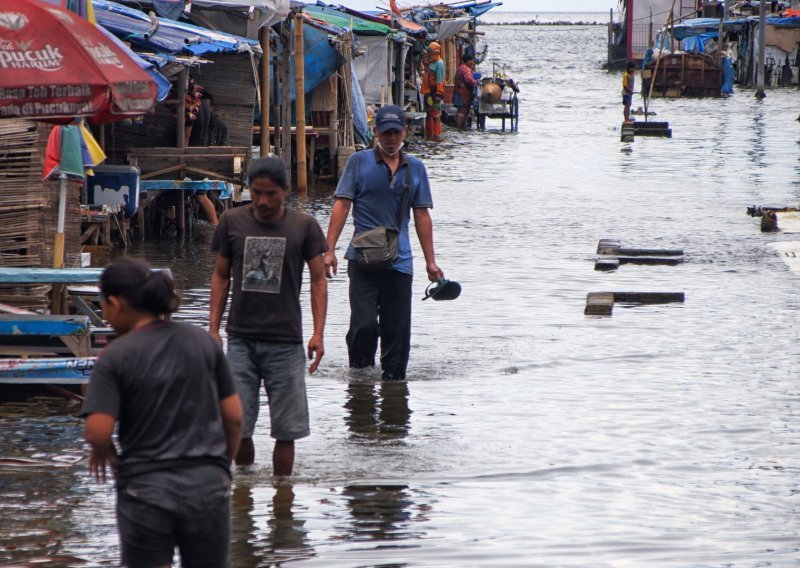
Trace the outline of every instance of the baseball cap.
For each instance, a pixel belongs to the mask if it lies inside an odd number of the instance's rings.
[[[375,123],[377,130],[381,133],[391,129],[402,130],[406,128],[405,119],[405,113],[401,107],[394,105],[388,105],[380,108],[376,114]]]

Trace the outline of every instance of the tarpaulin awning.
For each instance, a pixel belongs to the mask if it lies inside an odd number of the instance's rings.
[[[445,40],[453,36],[467,28],[471,21],[469,17],[456,18],[439,20],[436,24],[436,40],[440,42]]]
[[[213,53],[261,53],[258,41],[164,18],[156,18],[154,23],[146,13],[106,0],[93,0],[97,22],[120,38],[145,48],[174,54],[186,52],[196,55],[203,55]]]
[[[688,37],[704,34],[719,33],[720,18],[696,18],[687,20],[679,24],[675,25],[672,29],[673,37],[677,40],[682,40]],[[734,31],[749,23],[758,23],[759,17],[748,17],[725,20],[723,24],[723,31]],[[784,27],[800,27],[800,18],[795,17],[789,18],[782,18],[770,17],[765,20],[767,25],[774,25]]]
[[[246,27],[251,23],[255,23],[256,29],[265,26],[271,26],[287,17],[290,11],[289,0],[190,0],[133,0],[122,0],[139,8],[146,7],[153,8],[158,16],[170,19],[176,20],[184,13],[193,21],[205,25],[211,22],[217,22],[210,28],[240,35],[246,35],[239,30],[242,23]],[[235,23],[233,29],[229,24]],[[242,14],[248,15],[242,18]],[[208,13],[213,12],[216,16]]]
[[[495,2],[497,3],[486,4],[480,5],[470,6],[467,10],[471,16],[476,17],[480,16],[486,13],[495,7],[502,6],[502,2]]]
[[[325,22],[343,30],[351,30],[358,35],[380,35],[385,36],[393,31],[390,26],[380,23],[375,22],[342,12],[331,7],[316,5],[308,5],[304,7],[304,12],[314,18]]]

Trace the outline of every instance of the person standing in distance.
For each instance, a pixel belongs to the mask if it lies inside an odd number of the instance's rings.
[[[413,213],[415,227],[425,259],[428,278],[433,282],[445,277],[436,262],[433,239],[433,226],[429,211],[433,206],[426,168],[420,160],[403,152],[404,139],[407,133],[404,110],[397,106],[383,106],[376,115],[375,128],[376,148],[353,154],[348,160],[334,195],[335,199],[327,234],[328,249],[324,256],[328,277],[336,276],[338,265],[335,248],[352,206],[355,234],[381,226],[396,226],[404,188],[407,183],[410,191],[408,202]],[[378,343],[380,338],[382,378],[386,380],[405,380],[410,349],[411,315],[411,295],[413,263],[409,234],[409,211],[404,211],[399,236],[399,251],[397,260],[391,267],[377,272],[368,272],[358,266],[353,246],[348,247],[345,257],[348,261],[349,293],[351,314],[349,330],[346,337],[350,367],[359,368],[374,366]]]
[[[245,414],[241,445],[235,461],[238,466],[252,465],[256,456],[252,437],[259,412],[259,392],[263,381],[269,402],[271,435],[275,440],[273,455],[273,473],[277,476],[291,475],[294,463],[295,441],[310,434],[308,406],[305,383],[305,367],[300,296],[304,263],[309,267],[313,332],[307,347],[307,355],[312,361],[308,372],[315,372],[324,354],[324,331],[327,309],[327,282],[322,255],[328,247],[318,222],[311,215],[286,207],[289,190],[286,166],[279,157],[254,159],[247,173],[252,204],[225,211],[213,237],[212,248],[217,254],[211,281],[210,334],[221,344],[219,330],[233,276],[233,291],[226,329],[228,337],[228,358]]]
[[[86,417],[85,440],[92,446],[88,469],[99,480],[105,482],[109,468],[114,471],[118,491],[117,516],[121,545],[121,564],[133,568],[171,565],[176,545],[179,549],[183,567],[226,568],[230,541],[230,463],[237,451],[241,435],[242,411],[224,353],[209,335],[198,327],[162,319],[177,308],[178,299],[169,272],[153,272],[141,261],[127,258],[114,262],[100,277],[100,301],[104,317],[119,336],[101,353],[92,374],[82,412]],[[119,422],[119,456],[112,438],[115,424]]]

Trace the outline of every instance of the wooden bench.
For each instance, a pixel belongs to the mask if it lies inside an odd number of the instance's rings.
[[[90,353],[90,339],[89,318],[85,316],[68,316],[29,314],[1,314],[0,319],[0,354],[25,356],[35,354],[49,353],[58,354],[65,348],[75,357],[88,357]]]

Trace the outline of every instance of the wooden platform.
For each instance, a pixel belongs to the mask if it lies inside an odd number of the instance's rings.
[[[680,249],[658,249],[622,247],[621,242],[615,239],[603,239],[598,242],[595,270],[602,271],[616,270],[620,265],[627,264],[658,265],[667,265],[672,266],[682,263],[684,259],[684,251]]]
[[[683,303],[686,295],[682,292],[619,292],[615,291],[607,292],[594,292],[587,294],[587,299],[584,313],[587,315],[595,315],[610,316],[613,312],[614,303],[621,303],[639,305],[647,305],[671,303]]]

